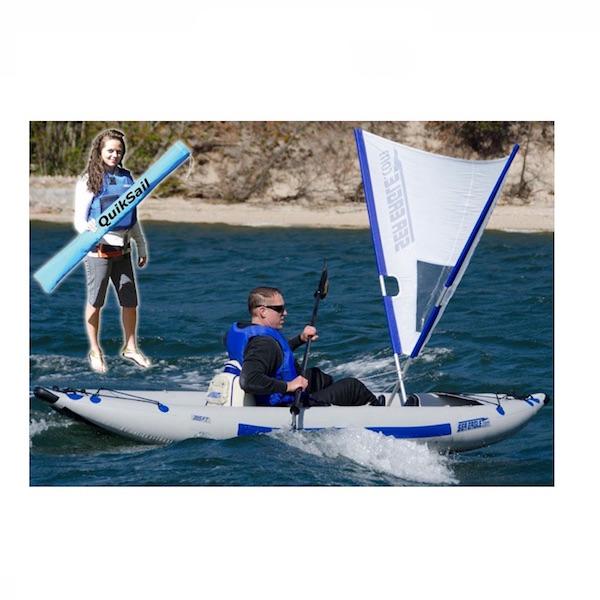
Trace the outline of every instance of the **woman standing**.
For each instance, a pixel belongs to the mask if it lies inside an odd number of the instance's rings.
[[[103,374],[108,370],[99,342],[100,314],[105,301],[109,278],[115,289],[121,306],[124,341],[121,356],[144,368],[151,366],[150,360],[139,351],[136,338],[138,301],[135,278],[131,260],[131,239],[136,243],[139,267],[143,268],[147,263],[147,248],[143,232],[134,209],[111,231],[104,236],[98,245],[89,252],[84,262],[87,286],[87,302],[85,310],[86,330],[90,345],[89,362],[92,369]],[[74,225],[77,231],[96,230],[96,220],[104,210],[132,185],[133,179],[130,172],[122,166],[126,150],[124,133],[113,128],[99,134],[92,143],[87,167],[76,184]]]

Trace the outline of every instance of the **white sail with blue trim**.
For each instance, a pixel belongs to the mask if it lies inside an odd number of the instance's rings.
[[[511,163],[519,148],[516,144],[510,156],[495,160],[463,160],[426,152],[356,129],[355,135],[382,292],[393,350],[398,364],[398,355],[405,355],[414,358],[421,352],[461,279],[500,194],[501,188]],[[391,279],[398,281],[397,295],[392,295],[385,284]]]

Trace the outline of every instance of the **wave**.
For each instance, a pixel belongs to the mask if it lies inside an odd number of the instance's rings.
[[[453,352],[450,348],[440,347],[432,347],[430,348],[426,348],[419,357],[414,360],[424,363],[429,363],[440,362],[451,357]]]
[[[371,355],[367,354],[357,358],[341,364],[334,364],[325,360],[322,365],[322,369],[336,379],[347,377],[354,377],[363,380],[370,380],[377,381],[380,387],[393,383],[395,379],[395,365],[393,356],[378,357],[377,355]]]
[[[151,369],[142,370],[117,356],[106,356],[108,372],[102,376],[90,370],[86,356],[77,357],[51,354],[30,355],[30,376],[32,385],[64,385],[77,388],[110,387],[122,389],[164,389],[171,388],[196,389],[208,386],[210,381],[222,368],[225,361],[223,355],[206,355],[179,357],[172,359],[154,359]]]
[[[322,366],[324,370],[336,379],[344,377],[356,377],[377,392],[390,389],[397,383],[397,372],[392,352],[384,351],[387,356],[380,356],[383,352],[379,351],[373,354],[367,354],[341,364],[334,365],[333,363],[325,361]],[[413,361],[414,365],[424,364],[430,368],[434,365],[440,365],[452,358],[453,350],[443,347],[425,348],[421,355]],[[410,370],[404,383],[409,383],[414,379],[420,377]]]
[[[69,427],[75,424],[75,421],[68,420],[60,417],[57,415],[50,414],[42,417],[32,416],[30,417],[29,430],[29,446],[31,449],[33,442],[33,438],[42,434],[52,429],[60,429]]]
[[[293,431],[280,431],[269,434],[282,442],[311,455],[335,459],[340,457],[348,459],[361,466],[374,472],[389,475],[407,481],[428,484],[458,484],[459,482],[452,470],[450,458],[422,444],[407,440],[401,440],[363,429],[342,429],[313,432]]]
[[[86,357],[77,357],[54,354],[35,354],[30,356],[30,372],[35,374],[39,377],[48,375],[63,374],[73,375],[74,377],[90,373]]]

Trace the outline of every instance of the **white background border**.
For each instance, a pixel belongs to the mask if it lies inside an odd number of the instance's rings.
[[[387,593],[468,598],[554,593],[585,597],[595,588],[588,539],[594,544],[598,533],[595,444],[598,401],[589,373],[596,373],[598,324],[593,275],[597,274],[598,166],[597,21],[585,2],[571,1],[561,11],[555,1],[538,5],[512,0],[503,3],[420,1],[418,7],[398,2],[222,2],[218,8],[182,1],[91,5],[61,0],[51,3],[21,1],[4,14],[0,39],[4,134],[2,146],[5,270],[5,290],[2,301],[4,412],[2,447],[4,572],[0,584],[4,598],[43,594],[43,598],[180,597],[184,594],[253,598],[374,597]],[[24,391],[29,385],[28,121],[77,119],[270,120],[427,120],[556,120],[556,485],[552,488],[236,489],[180,488],[29,488],[28,405]]]

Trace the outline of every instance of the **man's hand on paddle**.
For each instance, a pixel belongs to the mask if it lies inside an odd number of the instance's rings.
[[[296,378],[288,382],[287,383],[287,393],[294,393],[298,388],[305,390],[308,386],[308,380],[304,377],[302,375],[298,375]]]
[[[315,327],[311,325],[306,325],[301,334],[300,333],[300,338],[303,343],[306,343],[310,338],[313,342],[317,340],[319,336],[318,337],[317,331]]]

